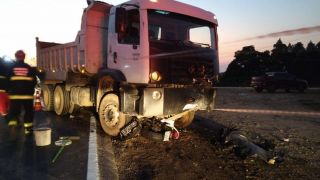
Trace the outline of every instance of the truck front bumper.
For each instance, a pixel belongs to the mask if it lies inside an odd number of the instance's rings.
[[[145,88],[141,97],[140,101],[139,114],[147,117],[154,116],[161,116],[174,115],[183,112],[186,105],[191,104],[195,104],[198,110],[210,110],[214,109],[214,105],[215,89],[213,88]]]

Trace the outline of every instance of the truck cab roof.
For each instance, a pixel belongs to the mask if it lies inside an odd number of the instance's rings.
[[[190,16],[201,19],[211,22],[216,25],[218,25],[218,22],[216,17],[215,14],[197,7],[192,6],[184,3],[173,0],[132,0],[126,2],[122,4],[130,4],[136,5],[140,7],[140,9],[153,9],[167,11],[185,15]]]

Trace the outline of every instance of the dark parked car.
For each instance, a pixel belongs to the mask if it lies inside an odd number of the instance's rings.
[[[308,84],[306,80],[300,79],[293,75],[286,72],[269,72],[262,76],[260,76],[252,77],[251,82],[251,87],[252,87],[258,92],[262,92],[265,88],[268,92],[272,93],[276,91],[278,89],[283,89],[287,92],[288,92],[293,89],[300,91],[298,92],[303,92],[308,88]]]

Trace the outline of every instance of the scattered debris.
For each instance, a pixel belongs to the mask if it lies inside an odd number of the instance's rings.
[[[152,140],[159,141],[170,141],[170,139],[179,139],[180,135],[180,133],[176,127],[174,126],[175,121],[169,118],[167,119],[163,119],[160,121],[154,121],[150,120],[145,121],[142,125],[142,130],[140,134],[142,136]]]
[[[80,136],[63,136],[58,138],[61,140],[68,140],[66,139],[73,140],[80,140]]]
[[[164,119],[160,121],[163,123],[165,123],[165,125],[169,128],[171,128],[171,131],[166,131],[164,136],[164,140],[162,141],[169,141],[170,138],[177,139],[179,138],[180,134],[178,130],[176,129],[174,125],[175,121],[171,120],[168,120]]]
[[[164,141],[169,141],[170,140],[171,132],[172,131],[166,131],[164,134],[163,142]]]
[[[236,155],[240,157],[245,158],[249,156],[256,157],[257,157],[269,164],[272,165],[276,163],[279,157],[274,157],[271,152],[270,152],[255,144],[250,141],[246,136],[242,135],[239,131],[234,128],[228,129],[230,128],[223,128],[222,133],[224,141],[223,143],[228,144],[232,144],[234,148]]]
[[[274,159],[270,159],[267,163],[271,165],[274,165],[276,161],[275,157]]]
[[[60,149],[59,150],[52,160],[51,163],[55,163],[55,162],[58,158],[64,149],[65,146],[68,146],[72,144],[72,141],[70,140],[80,140],[80,136],[63,136],[59,137],[59,141],[58,139],[54,144],[57,146],[60,146]]]
[[[261,135],[256,135],[254,138],[253,136],[251,140],[251,137],[250,140],[255,144],[259,146],[265,150],[267,151],[271,151],[274,150],[275,146],[274,141],[268,140],[270,139],[266,139],[260,136]]]
[[[141,126],[139,122],[137,120],[133,119],[130,123],[128,123],[125,127],[121,129],[120,134],[120,139],[128,139],[133,137],[137,135],[141,130]]]
[[[287,142],[291,141],[288,139],[290,138],[283,138],[282,141]]]
[[[194,121],[188,128],[180,130],[181,135],[178,141],[171,140],[167,143],[162,143],[164,132],[161,132],[160,125],[152,129],[143,125],[147,132],[160,137],[159,142],[151,142],[147,139],[143,137],[138,137],[125,142],[113,142],[113,147],[118,165],[119,179],[143,179],[143,174],[148,174],[147,178],[152,179],[271,179],[295,179],[299,178],[310,179],[319,179],[319,156],[316,150],[319,149],[320,144],[319,139],[319,119],[284,116],[241,114],[229,113],[216,111],[212,113],[200,112],[195,117]],[[252,95],[249,91],[248,96],[238,96],[242,92],[248,92],[248,89],[242,88],[217,88],[219,95],[216,103],[216,107],[221,108],[234,108],[238,107],[253,108],[283,108],[284,104],[289,109],[295,109],[296,108],[308,110],[305,106],[302,106],[298,99],[315,99],[319,100],[320,90],[305,94],[285,94],[281,93],[272,95],[268,94]],[[234,145],[231,142],[229,146],[224,144],[224,139],[219,142],[220,136],[219,131],[231,124],[235,124],[239,129],[240,134],[246,136],[251,142],[265,150],[270,152],[272,161],[266,162],[257,158],[247,157],[246,159],[242,159],[235,155]],[[290,138],[289,143],[282,141],[282,138]],[[280,162],[285,159],[285,163]],[[199,166],[194,166],[195,162]]]
[[[60,146],[60,148],[58,152],[56,154],[51,162],[54,163],[55,163],[58,158],[64,149],[64,147],[72,144],[72,141],[69,139],[61,139],[55,142],[56,147],[57,146]]]
[[[142,129],[140,133],[140,135],[148,139],[152,140],[157,141],[159,142],[164,140],[164,136],[163,133],[155,132],[152,131],[148,129]]]
[[[172,131],[171,134],[171,138],[174,139],[179,139],[180,135],[179,131]]]

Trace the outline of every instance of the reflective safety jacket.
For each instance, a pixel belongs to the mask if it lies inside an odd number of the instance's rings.
[[[33,99],[34,89],[37,81],[36,80],[36,74],[34,70],[27,64],[21,61],[17,61],[10,69],[8,74],[9,86],[8,90],[10,97],[10,99],[14,100],[15,99]]]
[[[6,92],[6,91],[8,87],[7,71],[7,67],[1,62],[0,63],[0,92]]]

